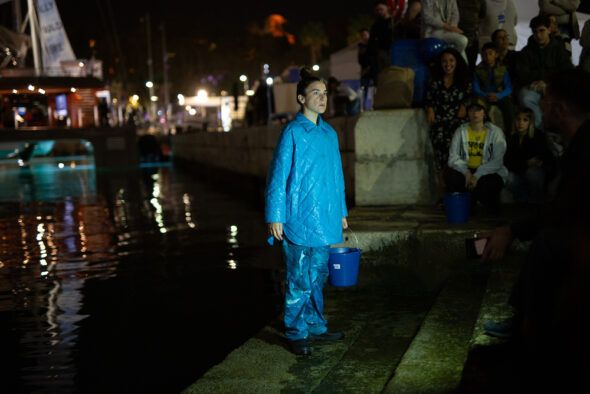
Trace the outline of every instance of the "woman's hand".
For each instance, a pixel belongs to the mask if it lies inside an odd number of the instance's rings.
[[[342,228],[343,230],[348,228],[348,225],[346,217],[343,217],[342,220]]]
[[[269,234],[273,236],[275,239],[283,241],[283,227],[282,223],[275,222],[277,223],[269,223],[268,226]]]

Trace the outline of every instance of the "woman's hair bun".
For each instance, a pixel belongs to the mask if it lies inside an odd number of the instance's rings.
[[[300,79],[303,80],[308,79],[313,76],[313,75],[309,69],[304,67],[302,67],[300,71]]]

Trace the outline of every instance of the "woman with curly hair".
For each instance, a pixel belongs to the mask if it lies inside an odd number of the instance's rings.
[[[425,108],[427,121],[430,126],[430,137],[433,148],[438,181],[439,198],[443,196],[444,189],[443,172],[447,166],[450,145],[453,134],[466,118],[466,109],[464,103],[471,95],[472,90],[471,81],[471,76],[466,63],[458,51],[452,48],[447,48],[441,52],[434,65],[426,94]]]

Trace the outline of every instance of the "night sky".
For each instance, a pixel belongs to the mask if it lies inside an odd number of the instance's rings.
[[[371,15],[373,1],[367,0],[345,4],[341,1],[301,0],[297,1],[263,0],[239,1],[192,1],[172,0],[153,2],[134,0],[89,0],[83,1],[57,0],[57,5],[76,56],[80,58],[88,58],[93,53],[88,44],[90,39],[96,39],[95,56],[105,61],[105,75],[116,78],[121,76],[121,61],[126,65],[128,80],[145,80],[147,76],[146,55],[147,51],[145,26],[141,18],[149,11],[151,20],[155,79],[162,76],[162,41],[159,26],[165,21],[168,52],[174,54],[170,61],[169,76],[178,85],[193,85],[206,74],[223,73],[226,81],[243,72],[249,75],[256,75],[262,63],[271,61],[261,57],[270,57],[278,60],[277,49],[262,51],[263,41],[252,37],[248,37],[247,26],[254,24],[263,26],[265,18],[271,14],[281,14],[288,20],[284,30],[297,36],[302,25],[310,21],[322,21],[330,40],[330,46],[323,51],[325,57],[346,45],[346,26],[351,17],[360,14]],[[276,68],[282,68],[288,61],[303,65],[308,59],[308,51],[294,48],[279,53],[286,56]],[[244,57],[243,53],[248,47],[259,47],[254,56]],[[120,51],[117,50],[114,27],[118,36]],[[109,1],[111,6],[113,18],[109,16]],[[211,43],[215,43],[215,51],[210,51]]]

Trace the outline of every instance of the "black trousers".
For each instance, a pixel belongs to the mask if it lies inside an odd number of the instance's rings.
[[[503,186],[503,179],[497,174],[489,174],[478,179],[477,185],[474,190],[472,190],[473,201],[479,201],[488,209],[494,212],[499,209],[500,197],[500,193]],[[466,192],[467,190],[465,186],[465,175],[449,167],[445,173],[445,183],[448,192]]]

